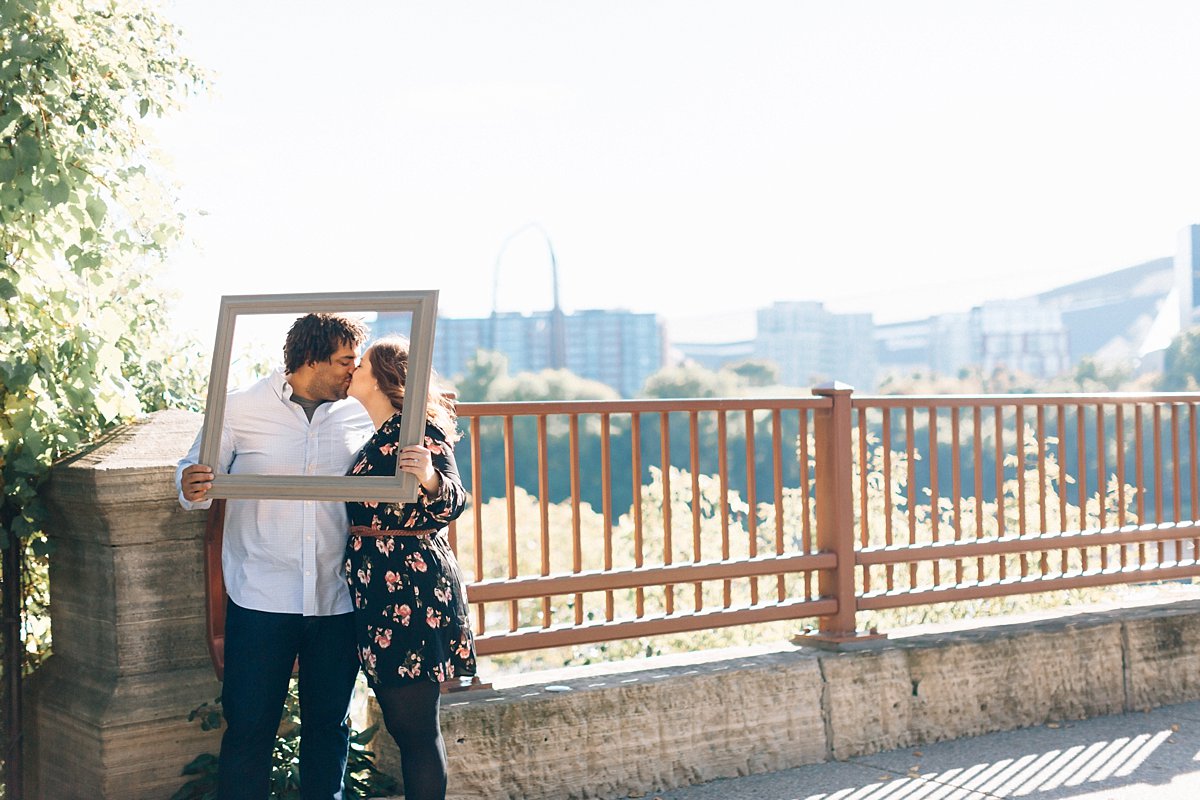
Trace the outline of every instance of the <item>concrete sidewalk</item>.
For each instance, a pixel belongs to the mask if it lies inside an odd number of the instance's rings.
[[[863,756],[843,762],[816,764],[774,773],[718,780],[681,789],[648,794],[646,800],[987,800],[994,798],[1028,797],[1037,800],[1072,797],[1076,800],[1168,800],[1200,798],[1200,701],[1140,712],[1063,722]]]

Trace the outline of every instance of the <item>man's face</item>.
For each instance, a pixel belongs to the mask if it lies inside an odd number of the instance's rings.
[[[333,354],[328,361],[312,362],[313,376],[308,391],[314,396],[310,399],[330,401],[345,399],[356,364],[356,349],[350,345],[343,343]]]

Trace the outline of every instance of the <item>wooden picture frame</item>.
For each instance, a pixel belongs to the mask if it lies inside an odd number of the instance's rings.
[[[429,392],[437,308],[438,290],[401,291],[222,296],[221,300],[201,438],[199,463],[214,466],[214,476],[208,497],[228,499],[276,499],[405,503],[418,500],[419,483],[414,475],[397,470],[396,477],[366,477],[298,475],[232,475],[219,471],[218,463],[235,324],[239,316],[258,314],[382,312],[412,313],[404,407],[421,409],[421,413],[405,413],[401,419],[400,447],[423,443],[425,430],[425,408]]]

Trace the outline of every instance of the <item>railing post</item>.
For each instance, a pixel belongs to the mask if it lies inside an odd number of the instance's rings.
[[[853,470],[852,386],[836,381],[813,387],[812,394],[832,399],[831,407],[814,410],[815,503],[817,547],[819,551],[835,553],[838,565],[832,570],[822,570],[818,573],[819,591],[822,596],[835,598],[839,607],[835,614],[820,618],[818,630],[798,638],[797,643],[828,647],[841,647],[853,642],[885,638],[877,634],[858,631],[856,625],[857,599],[855,573],[856,562],[854,537]]]

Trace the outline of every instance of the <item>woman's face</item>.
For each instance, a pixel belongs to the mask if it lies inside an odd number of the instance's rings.
[[[370,358],[370,348],[363,355],[359,365],[355,371],[347,395],[362,402],[371,392],[377,392],[378,388],[372,374]]]

